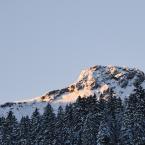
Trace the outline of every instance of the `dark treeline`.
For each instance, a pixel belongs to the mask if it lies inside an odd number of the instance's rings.
[[[66,106],[66,108],[59,107],[57,115],[53,112],[52,106],[48,104],[45,109],[43,115],[40,115],[38,108],[34,111],[30,119],[28,116],[20,118],[22,120],[18,122],[11,110],[6,118],[0,118],[0,145],[145,145],[145,91],[139,86],[132,95],[122,103],[121,99],[115,97],[113,93],[111,93],[106,102],[104,99],[97,100],[95,95],[85,98],[78,97],[77,101],[74,103]]]

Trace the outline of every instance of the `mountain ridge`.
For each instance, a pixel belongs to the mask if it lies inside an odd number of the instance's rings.
[[[114,96],[119,97],[123,100],[129,96],[131,94],[132,94],[137,85],[141,85],[144,89],[145,87],[145,76],[144,72],[140,71],[139,69],[126,67],[114,66],[110,65],[106,66],[97,65],[92,67],[82,70],[78,78],[75,82],[71,84],[67,87],[61,89],[50,91],[42,96],[33,99],[8,103],[7,103],[0,105],[0,116],[5,116],[10,110],[14,112],[14,113],[17,118],[22,118],[20,117],[28,115],[30,116],[37,107],[41,113],[43,113],[44,107],[48,104],[46,103],[50,103],[56,112],[59,106],[65,107],[66,105],[67,104],[75,102],[78,97],[78,96],[83,97],[87,97],[95,94],[99,100],[101,96],[103,99],[107,99],[107,98],[111,92]]]

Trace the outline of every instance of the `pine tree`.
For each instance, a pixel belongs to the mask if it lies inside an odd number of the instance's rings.
[[[55,145],[63,145],[65,141],[66,134],[65,129],[64,115],[64,111],[62,107],[60,106],[58,109],[58,110],[55,126],[55,131],[56,141]]]
[[[82,142],[82,145],[95,145],[96,143],[97,135],[99,127],[100,121],[100,116],[97,114],[89,113],[87,116],[82,129],[82,134],[81,138]]]
[[[145,116],[144,112],[145,102],[145,91],[140,88],[138,88],[134,91],[136,91],[134,94],[130,95],[128,102],[125,104],[127,104],[124,112],[123,121],[121,132],[121,137],[120,135],[122,145],[126,144],[133,145],[144,145],[145,143]]]
[[[123,108],[121,99],[116,97],[117,96],[110,96],[110,97],[106,103],[105,114],[103,115],[107,118],[108,122],[109,125],[111,130],[112,130],[112,139],[114,144],[118,144],[119,142],[119,136],[121,128],[123,113]]]
[[[41,135],[38,137],[40,138],[38,144],[43,145],[54,145],[56,141],[55,138],[55,122],[56,120],[55,115],[52,108],[50,104],[48,104],[45,109],[44,112],[43,116],[42,114],[41,130]]]
[[[18,129],[18,124],[17,120],[14,115],[12,111],[11,110],[8,114],[8,115],[5,120],[4,125],[3,132],[3,136],[2,140],[4,145],[14,145],[18,144],[18,136],[19,136],[18,134],[19,130],[18,132],[19,127]]]
[[[30,131],[31,126],[29,117],[27,115],[26,117],[22,117],[20,122],[19,125],[20,130],[19,131],[19,143],[17,144],[22,145],[30,145],[31,140],[30,139],[30,133],[31,129]]]
[[[133,117],[134,122],[133,127],[134,143],[134,144],[139,145],[144,145],[145,143],[145,116],[144,112],[145,108],[145,91],[142,87],[138,87],[135,91],[137,92],[131,96],[135,98],[136,98],[137,102],[136,100],[136,108],[134,112]]]
[[[74,124],[73,123],[73,108],[72,104],[68,104],[70,105],[66,105],[64,117],[64,125],[63,130],[64,128],[64,145],[73,145],[73,134],[74,136],[73,128]]]
[[[31,140],[30,138],[30,143],[28,144],[32,145],[39,144],[36,142],[40,142],[36,139],[38,138],[40,134],[40,131],[41,127],[40,129],[41,116],[37,108],[36,109],[33,113],[31,117],[31,125],[30,134],[31,138],[30,136]]]
[[[82,130],[85,118],[84,117],[85,110],[83,109],[85,105],[85,102],[83,98],[79,97],[78,98],[76,102],[76,103],[73,104],[73,113],[72,111],[73,119],[73,129],[72,127],[73,131],[73,140],[72,144],[75,145],[82,145],[81,134],[82,136]]]
[[[4,130],[4,127],[5,119],[6,118],[2,117],[0,119],[0,144],[2,145],[3,143]]]
[[[126,144],[130,145],[134,145],[133,140],[133,130],[132,132],[133,126],[133,121],[134,123],[133,118],[133,112],[134,114],[133,110],[135,109],[135,104],[130,101],[132,100],[127,100],[126,98],[126,103],[124,104],[126,104],[123,116],[123,120],[121,129],[120,140],[120,144],[122,145]]]
[[[102,119],[102,116],[103,110],[101,105],[103,105],[99,102],[98,102],[96,98],[97,98],[95,94],[94,96],[91,96],[87,98],[86,99],[84,103],[84,104],[88,104],[86,105],[85,106],[86,110],[87,109],[86,113],[87,113],[84,118],[85,118],[82,130],[82,144],[85,145],[92,145],[96,144],[98,129],[99,131],[99,126]]]

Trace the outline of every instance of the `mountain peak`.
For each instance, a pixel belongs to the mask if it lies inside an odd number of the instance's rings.
[[[97,65],[86,69],[82,71],[81,72],[79,76],[77,81],[75,82],[75,86],[79,88],[81,88],[96,89],[101,86],[110,86],[113,90],[113,87],[117,86],[121,88],[126,88],[128,84],[130,87],[131,85],[134,86],[137,81],[142,82],[145,80],[145,76],[143,72],[135,68],[122,67],[118,66],[111,66],[113,65],[103,66]]]
[[[75,101],[76,100],[78,96],[83,97],[85,97],[96,94],[96,95],[98,99],[103,95],[106,99],[110,92],[113,92],[116,97],[121,97],[119,98],[123,99],[127,97],[131,94],[138,84],[142,84],[145,80],[145,76],[143,72],[135,68],[122,67],[118,66],[114,66],[110,65],[106,66],[97,65],[92,67],[82,70],[77,80],[73,83],[67,87],[59,90],[50,91],[40,98],[35,99],[37,100],[42,101],[52,102],[50,103],[57,105],[55,104],[63,105],[67,103],[71,103]]]
[[[134,75],[136,73],[141,73],[139,74],[144,73],[139,70],[135,68],[133,68],[123,67],[110,65],[106,66],[97,65],[83,70],[82,70],[79,76],[78,81],[89,79],[93,79],[91,78],[97,79],[101,75],[103,74],[116,76],[114,77],[118,78],[126,74],[128,74],[129,76],[129,72],[132,73],[133,71]]]
[[[20,101],[21,102],[8,103],[1,105],[0,110],[0,116],[6,115],[10,110],[14,112],[17,118],[21,118],[21,116],[31,115],[35,108],[38,108],[43,113],[43,109],[46,105],[49,102],[56,111],[61,104],[63,108],[66,104],[75,102],[78,97],[78,96],[83,97],[88,97],[95,94],[98,100],[103,97],[105,99],[107,99],[112,92],[114,96],[119,97],[123,100],[129,96],[135,89],[138,85],[143,85],[141,86],[145,87],[145,76],[143,72],[135,68],[122,67],[118,66],[114,66],[110,65],[106,66],[97,65],[92,67],[82,70],[77,80],[66,88],[50,91],[44,95],[30,100]]]

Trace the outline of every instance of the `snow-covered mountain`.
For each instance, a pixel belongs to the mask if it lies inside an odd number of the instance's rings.
[[[42,113],[43,113],[44,108],[47,104],[48,102],[51,104],[55,111],[57,111],[57,110],[60,105],[64,107],[67,104],[75,102],[78,97],[78,96],[85,97],[96,94],[98,100],[101,96],[102,97],[106,100],[110,93],[113,93],[113,95],[119,97],[123,100],[127,97],[133,92],[137,85],[142,85],[145,89],[145,74],[141,71],[135,68],[122,67],[114,66],[102,66],[96,65],[98,66],[91,67],[82,71],[76,81],[67,87],[62,89],[51,91],[42,96],[29,100],[22,101],[16,102],[6,103],[0,106],[0,116],[6,116],[7,114],[10,110],[14,112],[15,116],[19,119],[23,116],[27,116],[25,115],[31,116],[31,115],[36,108],[38,108],[41,114]]]

